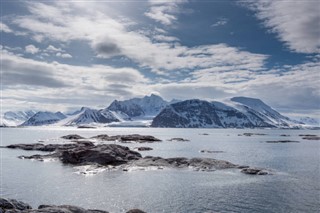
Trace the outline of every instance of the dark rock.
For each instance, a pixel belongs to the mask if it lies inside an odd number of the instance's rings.
[[[52,152],[58,150],[66,150],[76,148],[80,146],[84,146],[93,145],[93,143],[89,144],[88,142],[78,142],[78,144],[47,144],[47,145],[39,143],[29,144],[15,144],[6,146],[6,148],[15,149],[30,150],[43,151],[48,152]]]
[[[27,210],[32,208],[29,204],[19,201],[18,201],[14,199],[8,199],[0,198],[0,209],[5,210],[5,211],[8,210]]]
[[[302,139],[307,140],[320,140],[320,137],[318,136],[305,136],[303,137],[302,138]]]
[[[122,146],[113,144],[105,144],[92,147],[80,147],[73,149],[63,151],[60,158],[63,163],[73,164],[96,163],[103,165],[120,165],[126,163],[131,160],[138,160],[142,156],[137,152],[131,150],[127,147]]]
[[[266,143],[299,143],[299,141],[285,140],[279,140],[275,141],[266,141]]]
[[[262,135],[260,136],[265,135],[267,134],[262,133],[243,133],[244,136],[248,136],[257,135]]]
[[[285,134],[281,134],[280,136],[285,137],[289,137],[290,135]]]
[[[198,135],[205,135],[206,136],[210,134],[206,133],[201,133]]]
[[[172,138],[167,141],[180,142],[185,142],[190,141],[188,139],[180,138]]]
[[[299,134],[300,137],[316,137],[318,135],[310,134]]]
[[[245,168],[241,170],[241,172],[246,174],[253,175],[265,175],[269,174],[268,172],[262,169],[252,168]]]
[[[225,153],[223,151],[219,151],[207,150],[200,150],[201,153]]]
[[[79,126],[76,128],[83,129],[96,129],[96,127],[90,126]]]
[[[130,166],[147,167],[153,166],[156,167],[182,168],[186,168],[190,167],[196,170],[208,171],[212,171],[218,169],[236,168],[237,166],[227,161],[219,160],[208,158],[192,158],[190,159],[181,157],[173,158],[165,158],[157,157],[147,156],[145,157],[135,161],[130,162]]]
[[[121,135],[111,136],[104,134],[100,135],[98,135],[91,138],[102,140],[105,141],[115,141],[124,142],[122,143],[133,141],[133,142],[144,143],[158,142],[162,141],[160,139],[153,137],[155,136],[145,135],[134,134],[128,135]]]
[[[85,138],[79,135],[75,134],[69,134],[71,135],[66,135],[61,137],[61,138],[69,140],[72,140],[85,139]]]
[[[132,209],[126,212],[127,213],[147,213],[139,209]]]
[[[150,147],[149,147],[135,147],[134,149],[138,151],[149,151],[154,149]]]
[[[80,141],[76,140],[71,142],[77,143],[81,145],[88,146],[94,146],[94,143],[90,141]]]
[[[249,168],[249,166],[241,165],[236,168],[240,169]]]

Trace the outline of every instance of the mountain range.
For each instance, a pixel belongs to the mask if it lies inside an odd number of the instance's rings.
[[[214,101],[210,102],[204,100],[194,99],[182,101],[175,100],[170,102],[163,100],[160,96],[152,95],[141,98],[135,98],[121,101],[115,100],[107,107],[103,109],[93,109],[86,107],[82,107],[81,109],[69,114],[64,114],[60,112],[37,111],[32,111],[6,112],[1,118],[0,126],[85,126],[142,126],[180,128],[291,128],[318,127],[319,123],[314,119],[307,117],[300,121],[294,120],[282,115],[259,99],[244,97],[235,97],[222,102]]]

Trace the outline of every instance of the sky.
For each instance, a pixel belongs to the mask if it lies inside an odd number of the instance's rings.
[[[223,1],[197,0],[183,0],[161,1],[156,0],[120,1],[89,0],[85,1],[37,1],[1,0],[1,99],[2,111],[30,109],[56,111],[70,111],[84,106],[103,109],[116,99],[121,100],[153,94],[157,94],[167,100],[176,99],[182,100],[195,98],[209,100],[221,100],[237,96],[244,96],[258,98],[282,113],[291,117],[300,116],[320,117],[320,2],[316,0],[288,0],[284,1],[260,0],[227,0]]]

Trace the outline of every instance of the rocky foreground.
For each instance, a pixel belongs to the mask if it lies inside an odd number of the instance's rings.
[[[40,205],[37,209],[33,209],[29,204],[13,199],[5,199],[0,197],[0,213],[4,212],[5,213],[108,213],[108,211],[91,209],[85,209],[80,207],[68,205]],[[128,213],[145,213],[144,211],[137,209],[132,209],[125,212]]]
[[[95,145],[93,142],[84,140],[85,138],[75,135],[69,135],[62,138],[73,140],[72,143],[60,144],[44,144],[40,143],[28,144],[13,144],[2,148],[42,151],[51,153],[42,155],[38,154],[29,156],[18,156],[22,159],[33,159],[41,161],[48,159],[55,159],[60,160],[63,164],[67,164],[77,166],[88,166],[103,167],[117,169],[121,169],[124,171],[128,171],[132,168],[140,168],[142,169],[150,167],[158,169],[171,168],[189,168],[198,171],[212,171],[231,168],[242,169],[241,172],[248,174],[266,175],[270,173],[262,169],[252,168],[248,166],[241,166],[222,160],[218,160],[210,158],[186,158],[182,157],[166,158],[150,156],[142,157],[140,153],[132,150],[125,146],[114,144],[101,144]],[[148,141],[161,141],[151,136],[130,135],[128,136],[116,136],[117,140],[124,137],[127,142],[128,137],[135,142]],[[108,140],[111,136],[102,136]],[[97,137],[100,139],[103,137],[99,136]]]

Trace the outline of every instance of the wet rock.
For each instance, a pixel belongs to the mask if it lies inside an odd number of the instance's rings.
[[[96,127],[90,126],[79,126],[76,128],[83,129],[96,129]]]
[[[188,142],[189,140],[188,139],[180,138],[172,138],[167,141],[178,142]]]
[[[201,133],[198,135],[205,135],[206,136],[210,134],[206,133]]]
[[[91,147],[80,147],[73,149],[63,151],[60,158],[63,163],[72,164],[84,164],[97,163],[101,165],[120,165],[132,160],[136,160],[142,157],[139,153],[131,150],[127,147],[113,144],[104,144]]]
[[[245,168],[241,170],[241,172],[246,174],[253,175],[265,175],[269,174],[266,170],[254,168]]]
[[[318,135],[310,134],[299,134],[300,137],[316,137]]]
[[[249,168],[249,166],[241,165],[236,168],[240,169]]]
[[[149,147],[135,147],[134,150],[141,151],[149,151],[154,149],[150,147]]]
[[[130,162],[129,167],[131,166],[138,167],[155,167],[182,168],[187,168],[189,167],[194,169],[195,170],[200,171],[198,170],[207,171],[213,171],[219,169],[236,168],[237,166],[227,161],[213,159],[211,158],[192,158],[190,159],[182,157],[172,158],[165,158],[157,157],[147,156],[145,157],[135,161]]]
[[[132,142],[130,141],[141,143],[145,143],[160,142],[161,140],[153,136],[147,135],[132,134],[130,135],[121,135],[111,136],[105,134],[99,135],[92,137],[92,138],[101,140],[106,141],[116,141],[125,143],[126,142]]]
[[[244,136],[249,136],[249,137],[253,135],[261,135],[259,136],[267,135],[263,133],[243,133]]]
[[[127,213],[147,213],[139,209],[132,209],[126,212]]]
[[[266,143],[299,143],[299,141],[285,140],[278,140],[274,141],[266,141]]]
[[[14,199],[5,199],[0,197],[0,209],[5,210],[5,211],[8,210],[27,210],[32,208],[29,204],[19,201],[18,201]]]
[[[69,140],[74,140],[85,139],[85,138],[79,135],[75,134],[69,134],[71,135],[66,135],[61,137],[61,138]]]
[[[206,150],[200,150],[200,153],[224,153],[224,151],[220,151]]]
[[[90,145],[86,142],[82,143],[83,142],[78,142],[78,144],[48,144],[46,145],[41,143],[25,144],[15,144],[6,146],[6,148],[14,149],[31,150],[39,151],[52,152],[58,150],[66,150],[76,148],[80,146],[86,146]]]
[[[302,138],[302,139],[307,140],[320,140],[320,137],[318,136],[305,136],[303,137]]]

